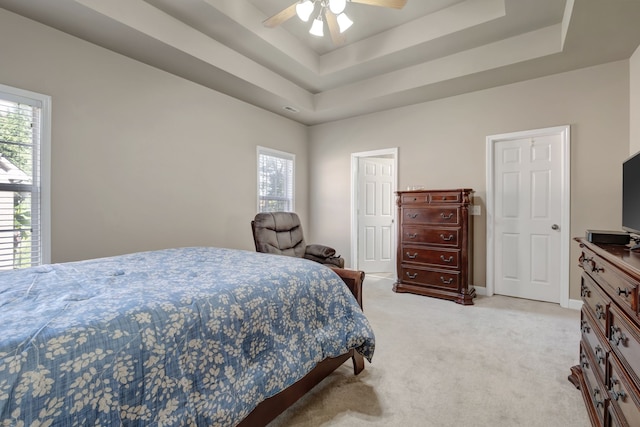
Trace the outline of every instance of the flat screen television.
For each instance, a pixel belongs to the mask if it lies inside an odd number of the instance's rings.
[[[636,243],[633,249],[637,249],[640,238],[640,151],[623,162],[623,174],[622,179],[623,183],[622,200],[622,226],[625,231],[635,234],[632,238]]]

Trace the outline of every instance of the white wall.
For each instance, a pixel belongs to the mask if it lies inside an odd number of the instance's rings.
[[[307,127],[169,74],[0,9],[0,83],[52,96],[53,111],[52,152],[52,261],[58,262],[175,246],[210,245],[254,250],[249,223],[256,211],[256,145],[262,145],[296,154],[296,205],[303,221],[307,222],[308,194],[307,165]]]
[[[635,52],[630,59],[630,148],[629,153],[630,155],[640,151],[640,46]]]
[[[583,236],[586,229],[620,229],[620,165],[629,152],[629,61],[621,61],[421,104],[312,127],[310,135],[310,179],[311,187],[310,210],[313,216],[311,234],[312,240],[332,243],[348,259],[350,243],[350,153],[399,146],[399,189],[411,184],[435,188],[451,188],[468,187],[475,189],[475,202],[482,205],[483,216],[475,217],[474,276],[476,285],[484,286],[486,275],[485,158],[485,137],[489,135],[569,124],[572,128],[572,169],[571,236]],[[571,273],[571,298],[579,299],[578,278],[580,272],[573,261]],[[578,260],[577,244],[571,245],[571,260]]]

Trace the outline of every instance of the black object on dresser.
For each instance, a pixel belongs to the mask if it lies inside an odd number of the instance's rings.
[[[587,410],[593,426],[603,427],[626,426],[640,426],[640,326],[638,288],[640,281],[640,253],[630,251],[625,245],[595,244],[585,239],[575,239],[580,243],[581,252],[579,263],[583,271],[581,275],[581,297],[583,301],[581,320],[580,364],[572,367],[569,379],[577,388],[581,389]]]
[[[448,299],[464,305],[472,305],[475,292],[472,282],[472,261],[473,233],[469,210],[473,190],[468,189],[397,191],[398,220],[397,280],[393,287],[394,292],[408,292],[426,296]]]
[[[627,245],[630,241],[630,237],[629,233],[623,232],[610,231],[592,230],[587,230],[586,235],[586,240],[592,243],[608,244]]]

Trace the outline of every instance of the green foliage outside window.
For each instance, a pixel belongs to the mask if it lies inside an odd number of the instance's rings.
[[[10,160],[16,166],[26,174],[31,176],[32,172],[32,148],[33,134],[31,117],[21,112],[19,113],[16,108],[10,108],[0,104],[0,154]],[[23,109],[29,107],[23,106],[19,107]]]

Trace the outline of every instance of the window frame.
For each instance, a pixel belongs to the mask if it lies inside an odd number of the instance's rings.
[[[257,188],[256,186],[257,192],[256,202],[257,200],[256,210],[258,213],[263,212],[260,207],[261,205],[260,181],[261,173],[260,155],[275,157],[286,160],[291,161],[292,165],[291,176],[292,174],[291,184],[290,212],[295,212],[295,154],[261,146],[257,146],[256,154]]]
[[[38,147],[33,147],[39,152],[39,169],[33,173],[37,178],[38,188],[32,196],[37,196],[37,205],[39,210],[40,230],[40,259],[38,263],[32,264],[33,266],[51,263],[51,204],[50,200],[51,164],[51,116],[52,102],[50,96],[6,85],[0,83],[0,98],[8,101],[31,105],[40,108],[41,118],[40,116],[39,142]]]

